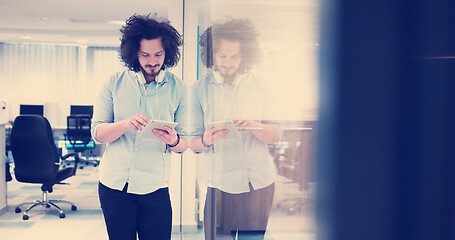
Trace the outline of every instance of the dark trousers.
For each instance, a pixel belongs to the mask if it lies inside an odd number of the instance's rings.
[[[148,240],[155,239],[160,240],[171,239],[172,217],[172,211],[168,188],[161,188],[154,192],[148,194],[142,195],[127,193],[127,183],[122,191],[111,189],[99,183],[99,195],[101,206],[103,212],[108,234],[110,240],[136,240],[138,235],[140,240]]]
[[[232,194],[224,192],[214,188],[207,188],[207,195],[204,210],[204,231],[206,240],[223,239],[231,238],[240,240],[245,239],[264,239],[266,229],[274,195],[274,183],[265,188],[254,190],[250,183],[250,192],[238,194]]]

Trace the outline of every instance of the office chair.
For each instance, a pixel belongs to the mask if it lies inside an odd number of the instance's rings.
[[[95,146],[94,142],[91,137],[91,131],[90,133],[91,123],[91,117],[88,115],[71,115],[67,117],[67,128],[65,136],[69,144],[65,144],[67,149],[71,149],[78,154],[79,158],[81,164],[79,165],[81,169],[83,168],[82,163],[85,163],[85,165],[92,164],[96,167],[100,162],[97,160],[88,160],[82,157],[82,153],[89,149],[93,149]]]
[[[282,154],[277,154],[274,158],[277,165],[278,171],[279,174],[289,179],[294,183],[298,183],[298,190],[302,192],[302,196],[297,198],[284,199],[277,204],[277,208],[290,205],[285,203],[291,202],[290,206],[287,209],[288,214],[291,215],[295,213],[299,209],[311,206],[312,201],[308,196],[309,186],[312,170],[313,170],[314,152],[315,131],[313,130],[307,130],[301,131],[300,139],[299,140],[300,144],[296,144],[295,148],[288,149]]]
[[[79,158],[77,154],[69,154],[61,157],[62,160],[71,157],[75,158],[75,166],[71,168],[59,169],[60,160],[57,148],[55,144],[51,127],[47,119],[42,116],[36,115],[19,115],[15,120],[11,132],[11,148],[14,164],[14,171],[16,180],[20,182],[42,184],[41,188],[42,192],[42,199],[23,203],[14,208],[16,213],[22,212],[21,206],[33,204],[23,212],[23,220],[29,220],[28,211],[37,206],[54,207],[59,211],[59,218],[65,218],[65,214],[62,210],[56,203],[63,203],[70,204],[72,212],[78,209],[73,203],[62,200],[48,200],[47,194],[53,192],[53,184],[62,184],[63,180],[75,175]]]

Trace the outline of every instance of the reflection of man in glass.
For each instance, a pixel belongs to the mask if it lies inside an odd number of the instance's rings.
[[[191,149],[196,152],[205,152],[206,162],[206,176],[208,181],[207,198],[204,210],[204,223],[206,239],[213,239],[223,234],[237,237],[250,236],[255,239],[263,239],[267,224],[274,193],[274,186],[275,168],[266,144],[278,141],[280,134],[279,128],[273,124],[265,124],[260,121],[265,110],[261,84],[250,71],[259,58],[259,51],[257,39],[258,34],[250,20],[244,19],[229,19],[222,23],[217,23],[207,29],[200,39],[202,63],[210,70],[205,78],[195,83],[192,88],[192,122],[195,132],[190,142]],[[239,130],[239,134],[216,128],[205,128],[204,123],[231,120]]]

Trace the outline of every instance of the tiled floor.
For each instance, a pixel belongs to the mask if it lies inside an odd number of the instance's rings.
[[[69,205],[62,205],[66,215],[65,219],[59,219],[57,210],[40,208],[31,210],[27,221],[22,221],[22,213],[15,213],[15,206],[20,203],[41,198],[40,185],[18,183],[14,180],[8,183],[8,210],[0,216],[0,240],[27,240],[31,239],[62,240],[108,240],[107,235],[97,193],[97,168],[91,167],[78,170],[77,176],[72,177],[67,180],[68,185],[55,185],[53,193],[49,194],[49,199],[64,199],[77,205],[77,211],[72,211]],[[283,208],[276,208],[276,204],[285,198],[301,195],[294,184],[286,183],[286,179],[279,179],[276,184],[275,202],[269,221],[266,239],[272,239],[277,240],[281,239],[291,240],[296,239],[311,240],[315,239],[314,215],[311,208],[302,209],[291,215]],[[172,239],[204,239],[203,232],[200,228],[197,232],[188,232],[184,233],[174,232]]]

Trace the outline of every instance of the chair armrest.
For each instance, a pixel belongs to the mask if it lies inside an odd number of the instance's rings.
[[[76,153],[70,153],[68,154],[67,154],[61,157],[61,160],[64,160],[70,157],[74,157],[75,161],[73,173],[74,176],[76,173],[77,167],[80,161],[79,155]]]
[[[75,157],[78,161],[79,159],[79,157],[77,153],[70,153],[68,154],[67,154],[61,157],[62,160],[64,160],[70,157]]]
[[[67,154],[61,157],[61,160],[64,160],[70,157],[74,157],[75,161],[76,165],[75,163],[75,167],[77,167],[77,165],[80,161],[80,158],[78,154],[76,153],[70,153],[68,154]]]

